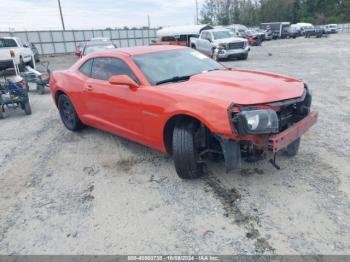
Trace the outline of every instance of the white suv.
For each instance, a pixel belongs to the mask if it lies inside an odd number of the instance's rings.
[[[20,71],[24,71],[25,65],[29,65],[33,68],[35,67],[35,63],[33,53],[29,45],[27,44],[23,44],[19,38],[13,37],[0,37],[0,70],[2,70],[13,67],[13,64],[11,54],[12,53],[15,62],[19,67]]]

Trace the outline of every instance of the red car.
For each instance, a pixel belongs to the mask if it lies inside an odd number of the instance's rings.
[[[243,38],[247,39],[250,46],[260,46],[262,44],[262,40],[258,33],[255,32],[250,30],[246,30],[248,31],[241,32],[240,35]]]
[[[316,121],[318,113],[310,111],[311,97],[309,90],[303,82],[286,76],[263,72],[229,69],[193,49],[177,46],[155,46],[125,48],[96,52],[81,59],[68,70],[53,72],[51,79],[52,97],[57,106],[64,125],[70,130],[74,131],[86,125],[105,130],[172,155],[178,175],[182,178],[190,179],[199,177],[203,172],[206,162],[212,159],[224,159],[227,171],[240,167],[241,159],[252,160],[258,159],[267,151],[273,154],[283,150],[290,156],[297,154],[301,137]]]

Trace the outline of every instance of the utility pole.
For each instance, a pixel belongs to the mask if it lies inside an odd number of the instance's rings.
[[[59,9],[60,13],[61,20],[63,31],[65,31],[65,27],[64,22],[62,11],[60,0],[58,0]]]
[[[198,13],[198,0],[196,0],[196,24],[198,25],[199,24]]]

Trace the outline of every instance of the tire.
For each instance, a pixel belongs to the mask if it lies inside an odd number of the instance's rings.
[[[29,63],[28,61],[28,65],[32,68],[34,69],[34,62],[32,57]]]
[[[2,106],[0,104],[0,120],[5,118]]]
[[[18,66],[18,68],[20,72],[24,72],[25,68],[25,64],[22,57],[20,57],[20,62]]]
[[[240,60],[247,60],[248,58],[248,54],[243,54],[240,56]]]
[[[61,94],[58,98],[58,108],[60,115],[62,121],[66,128],[71,131],[76,131],[82,128],[83,126],[81,122],[71,101],[67,95]]]
[[[31,107],[29,101],[29,100],[25,102],[23,106],[24,110],[26,115],[31,115],[32,114]]]
[[[42,95],[45,94],[45,86],[41,84],[37,84],[37,92]]]
[[[299,138],[287,146],[287,148],[285,150],[285,154],[290,157],[293,157],[297,155],[299,150],[301,139]]]
[[[192,45],[191,48],[196,50],[196,46],[194,45]]]
[[[179,177],[183,179],[195,179],[200,177],[203,173],[203,164],[198,164],[198,153],[195,148],[195,139],[194,141],[195,133],[195,128],[193,125],[186,123],[180,123],[175,126],[173,133],[173,138],[172,142],[173,148],[173,157],[175,165],[176,171]]]

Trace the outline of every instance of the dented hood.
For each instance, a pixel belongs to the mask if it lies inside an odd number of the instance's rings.
[[[173,83],[163,87],[169,91],[178,93],[180,95],[209,100],[213,102],[225,103],[226,106],[234,103],[242,105],[247,105],[260,104],[285,100],[296,98],[302,96],[304,89],[304,83],[299,80],[285,76],[271,73],[245,70],[219,70],[200,74],[193,76],[187,81],[179,83]]]

